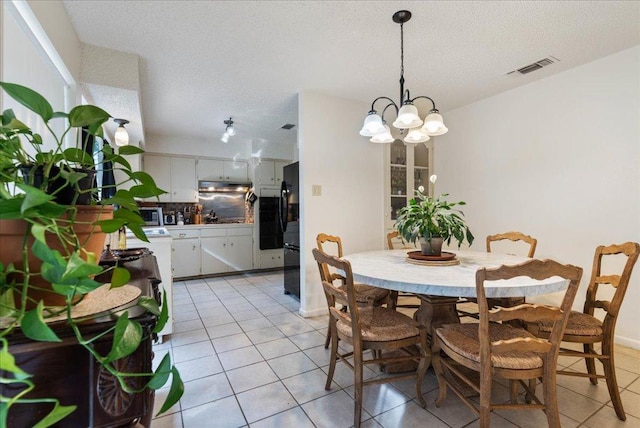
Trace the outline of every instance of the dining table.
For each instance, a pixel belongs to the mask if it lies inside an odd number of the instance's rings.
[[[415,294],[420,300],[420,306],[413,318],[426,327],[430,337],[433,329],[445,324],[460,322],[456,305],[463,297],[476,297],[476,271],[484,267],[488,268],[519,264],[531,259],[526,257],[490,252],[482,252],[467,250],[445,250],[455,256],[441,263],[416,264],[415,260],[409,259],[407,249],[370,251],[349,254],[343,257],[351,264],[354,281],[386,289]],[[537,280],[527,277],[518,277],[508,280],[493,281],[485,283],[486,298],[523,297],[554,293],[565,290],[569,281],[559,277],[553,277],[542,280]]]

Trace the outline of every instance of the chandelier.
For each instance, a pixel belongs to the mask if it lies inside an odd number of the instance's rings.
[[[373,102],[360,132],[361,136],[371,137],[370,141],[376,143],[391,143],[395,140],[388,125],[384,119],[387,108],[394,107],[396,114],[396,119],[392,124],[395,128],[400,129],[401,134],[408,130],[407,134],[404,139],[404,143],[419,143],[428,141],[430,137],[445,134],[448,130],[444,124],[443,119],[431,98],[426,96],[419,96],[411,98],[409,89],[404,90],[404,51],[403,24],[411,19],[411,12],[404,9],[393,14],[393,22],[400,24],[401,36],[401,51],[400,88],[400,108],[391,98],[384,96],[376,98]],[[432,108],[423,121],[420,117],[413,102],[419,99],[431,100]],[[383,109],[380,116],[375,109],[375,105],[380,99],[389,102]]]

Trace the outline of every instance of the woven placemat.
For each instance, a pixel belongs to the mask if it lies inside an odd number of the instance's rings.
[[[413,259],[408,256],[405,260],[409,263],[417,265],[426,266],[452,266],[460,264],[460,260],[456,258],[451,260],[433,261],[421,260]]]
[[[83,300],[73,307],[72,314],[73,319],[89,317],[97,317],[106,313],[112,312],[116,309],[121,310],[134,305],[131,304],[141,295],[141,290],[137,287],[129,285],[125,285],[121,287],[110,289],[110,283],[107,283],[86,295]],[[44,319],[48,323],[54,322],[66,319],[66,314],[60,315]]]

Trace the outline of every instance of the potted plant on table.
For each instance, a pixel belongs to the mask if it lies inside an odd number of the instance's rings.
[[[464,213],[455,207],[466,205],[464,201],[456,202],[448,202],[445,198],[450,195],[445,194],[435,197],[425,195],[419,190],[415,190],[415,197],[410,200],[409,205],[400,209],[395,226],[403,240],[413,243],[420,239],[422,255],[441,256],[441,249],[443,242],[450,244],[451,240],[456,239],[459,248],[465,240],[471,245],[474,238],[464,219]],[[434,175],[430,181],[435,182]]]
[[[77,106],[68,113],[54,112],[49,102],[35,91],[20,85],[0,82],[0,87],[12,98],[40,117],[50,139],[46,142],[42,136],[17,118],[11,109],[4,111],[0,117],[0,272],[0,373],[0,426],[6,426],[11,407],[41,403],[52,403],[52,410],[37,424],[44,427],[55,424],[75,410],[75,405],[63,405],[54,397],[42,398],[29,374],[16,364],[11,348],[11,338],[21,334],[34,341],[57,342],[61,340],[46,321],[55,317],[62,318],[72,330],[76,340],[107,371],[117,380],[120,388],[129,393],[139,392],[132,388],[131,377],[148,379],[143,389],[156,389],[164,385],[171,374],[172,380],[171,391],[162,407],[161,413],[177,402],[184,390],[179,374],[167,356],[161,363],[155,373],[127,373],[119,371],[115,362],[133,353],[144,339],[140,325],[125,312],[120,316],[108,332],[114,336],[108,355],[99,354],[92,344],[95,339],[83,337],[79,327],[83,319],[74,318],[73,309],[93,291],[102,286],[93,277],[110,272],[112,290],[124,286],[131,277],[126,269],[116,266],[104,268],[97,264],[107,233],[115,232],[126,226],[140,239],[147,241],[135,198],[149,198],[164,193],[147,173],[133,170],[124,156],[141,153],[141,149],[131,146],[119,147],[117,154],[106,145],[103,149],[104,160],[112,162],[114,168],[123,171],[131,185],[129,190],[118,189],[112,198],[96,200],[97,189],[93,177],[93,158],[86,149],[89,135],[102,136],[102,126],[111,116],[97,106],[87,105]],[[167,319],[167,314],[152,297],[140,297],[136,304],[159,317],[154,331],[160,331]],[[65,121],[64,131],[58,136],[50,124],[55,120]],[[76,133],[75,146],[65,147],[66,135]],[[10,385],[14,392],[9,396],[4,395]]]

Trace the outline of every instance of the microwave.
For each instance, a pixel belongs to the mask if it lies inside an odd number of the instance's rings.
[[[160,207],[141,207],[139,208],[142,219],[145,221],[145,226],[164,226],[162,208]]]

